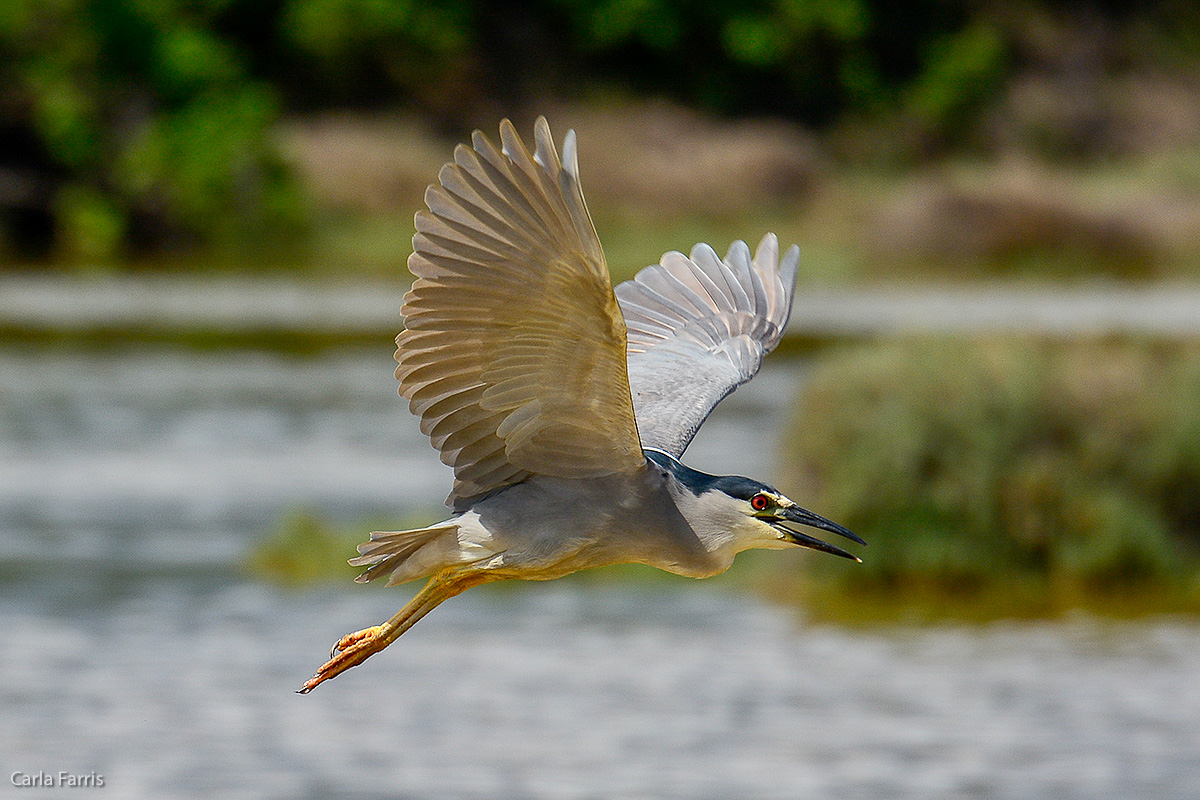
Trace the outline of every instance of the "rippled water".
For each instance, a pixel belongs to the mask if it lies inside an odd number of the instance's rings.
[[[245,353],[0,354],[0,783],[6,796],[216,797],[721,798],[1189,798],[1200,794],[1200,626],[1183,621],[1113,624],[1082,619],[1047,624],[850,631],[808,625],[791,611],[683,580],[649,588],[564,582],[470,592],[440,608],[389,650],[306,697],[292,694],[342,633],[389,617],[406,595],[369,586],[291,594],[245,581],[235,567],[245,550],[283,511],[303,505],[342,519],[403,514],[438,504],[450,481],[396,398],[388,350],[300,359]],[[689,454],[696,466],[770,477],[773,437],[794,368],[780,364],[734,396]],[[14,789],[10,775],[63,772],[103,775],[104,789]]]

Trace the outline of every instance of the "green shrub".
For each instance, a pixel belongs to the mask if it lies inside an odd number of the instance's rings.
[[[271,531],[254,544],[244,562],[246,572],[253,578],[284,587],[298,589],[324,584],[349,586],[362,569],[348,565],[347,560],[357,555],[356,545],[368,540],[370,531],[418,527],[425,522],[397,525],[396,521],[364,520],[344,527],[330,521],[322,515],[305,510],[293,510],[281,518]]]
[[[861,566],[810,560],[820,593],[902,596],[907,592],[951,598],[989,598],[1049,610],[1137,597],[1135,605],[1200,606],[1196,578],[1200,525],[1200,346],[1140,343],[922,338],[842,350],[821,359],[803,391],[788,444],[789,488],[821,512],[846,524],[871,542]]]
[[[245,562],[246,571],[257,579],[290,588],[301,588],[320,583],[345,582],[351,580],[357,572],[345,562],[355,554],[355,545],[367,537],[361,533],[354,534],[335,528],[325,519],[307,511],[293,511],[280,520],[272,531],[254,545]]]

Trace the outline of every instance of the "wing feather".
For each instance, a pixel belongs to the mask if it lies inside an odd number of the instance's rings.
[[[409,267],[416,279],[402,307],[407,329],[396,340],[400,390],[445,463],[455,468],[455,485],[448,502],[456,507],[536,473],[569,478],[587,478],[645,468],[627,377],[625,325],[610,283],[607,267],[579,185],[574,136],[568,133],[561,161],[543,117],[535,123],[534,152],[530,153],[508,120],[500,124],[500,148],[477,130],[470,148],[460,145],[426,193],[427,211],[418,212]]]
[[[729,393],[756,374],[764,356],[777,346],[790,314],[800,250],[793,245],[780,262],[778,241],[774,234],[766,234],[751,258],[749,246],[737,240],[722,260],[710,246],[699,243],[687,257],[677,252],[666,253],[658,264],[642,269],[635,278],[618,285],[615,290],[627,327],[628,372],[642,445],[657,448],[680,457],[711,410]]]

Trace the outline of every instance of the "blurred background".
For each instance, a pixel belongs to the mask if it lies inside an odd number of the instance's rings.
[[[366,0],[11,0],[0,6],[0,640],[0,795],[32,775],[100,777],[109,797],[468,798],[1185,798],[1200,794],[1200,273],[1200,8],[1190,2],[882,2],[878,0],[548,0],[533,2]],[[485,586],[446,604],[384,654],[305,698],[292,694],[342,634],[388,618],[412,592],[355,585],[345,560],[368,532],[436,521],[451,481],[394,389],[392,353],[416,208],[455,144],[509,116],[527,137],[537,114],[578,133],[582,180],[616,282],[670,250],[777,234],[803,251],[790,333],[759,376],[720,406],[687,454],[693,467],[762,478],[868,539],[861,566],[804,553],[744,553],[726,576],[699,583],[636,567],[599,570],[548,584]]]

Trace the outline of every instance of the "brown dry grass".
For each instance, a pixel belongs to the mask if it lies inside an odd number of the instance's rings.
[[[399,209],[415,209],[420,206],[425,188],[452,150],[425,125],[412,117],[379,115],[369,116],[340,113],[304,120],[290,120],[277,131],[281,147],[323,212],[345,212],[365,215],[395,212]]]
[[[822,157],[814,139],[797,126],[774,120],[720,120],[664,101],[625,106],[582,106],[553,109],[547,116],[558,129],[575,128],[578,132],[584,184],[590,201],[605,210],[622,209],[665,215],[689,215],[712,218],[745,216],[747,208],[795,203],[809,196],[821,178]]]
[[[584,186],[612,263],[620,274],[656,260],[662,251],[708,241],[721,250],[734,238],[756,239],[769,229],[806,247],[806,279],[839,281],[902,277],[973,279],[997,274],[1068,279],[1098,275],[1138,279],[1197,275],[1200,258],[1200,149],[1181,147],[1177,135],[1192,128],[1189,106],[1174,95],[1162,103],[1161,148],[1149,144],[1124,158],[1096,163],[1054,162],[1003,146],[1004,155],[964,162],[942,160],[902,170],[863,167],[830,159],[812,136],[794,125],[772,120],[724,121],[660,101],[613,105],[552,105],[544,109],[560,142],[568,127],[577,129]],[[422,193],[456,144],[412,117],[340,115],[290,122],[279,131],[283,147],[312,193],[323,224],[322,262],[369,271],[395,268],[407,255],[412,213],[422,206]],[[1162,95],[1150,93],[1122,107],[1134,110]],[[532,120],[517,119],[518,128],[528,136]],[[481,121],[481,127],[494,136],[495,123]]]
[[[1051,166],[1025,158],[1010,158],[994,164],[952,165],[907,176],[874,203],[868,217],[863,244],[876,262],[889,258],[896,262],[953,270],[955,264],[967,271],[1020,272],[1032,263],[1045,267],[1058,263],[1051,276],[1061,278],[1079,272],[1126,278],[1159,278],[1187,272],[1186,261],[1195,256],[1200,235],[1200,194],[1176,181],[1171,173],[1141,167],[1074,169]]]
[[[567,128],[577,129],[585,187],[591,205],[608,213],[615,209],[651,210],[664,214],[732,215],[741,213],[749,202],[781,203],[794,200],[811,190],[817,175],[817,149],[812,139],[797,127],[776,121],[723,121],[668,103],[653,102],[622,106],[558,106],[545,109],[560,146]],[[455,142],[438,137],[430,128],[409,117],[335,115],[285,124],[280,133],[284,150],[323,207],[365,213],[387,212],[402,204],[414,207],[441,164],[449,159]],[[532,124],[516,119],[520,132],[529,141]],[[481,123],[481,129],[496,141],[496,125]]]

